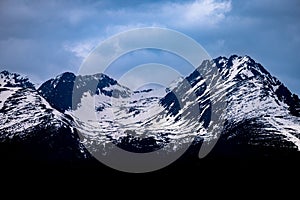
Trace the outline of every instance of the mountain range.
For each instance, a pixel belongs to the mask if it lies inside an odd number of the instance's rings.
[[[0,74],[0,157],[8,161],[14,160],[50,162],[78,162],[83,163],[95,160],[89,151],[100,151],[104,154],[109,153],[112,144],[131,152],[143,153],[165,148],[166,151],[177,151],[184,147],[186,143],[193,142],[184,156],[190,158],[195,158],[204,142],[209,143],[218,139],[215,147],[210,154],[217,158],[245,157],[274,158],[295,156],[299,159],[300,141],[300,101],[298,96],[290,91],[285,85],[272,75],[261,65],[248,56],[241,56],[233,55],[228,58],[222,57],[204,61],[198,68],[188,76],[175,81],[169,88],[151,89],[134,91],[120,84],[115,80],[104,74],[82,75],[76,75],[70,72],[66,72],[45,82],[38,89],[26,78],[14,73],[3,70]],[[222,131],[219,136],[208,130],[209,124],[216,120],[222,122],[222,126],[215,128]],[[203,69],[212,74],[217,71],[219,76],[204,77],[200,73]],[[221,97],[224,102],[221,112],[214,107]],[[217,119],[211,112],[218,112]]]

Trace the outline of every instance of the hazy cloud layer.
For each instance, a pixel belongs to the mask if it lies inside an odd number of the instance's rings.
[[[97,44],[116,33],[133,28],[149,26],[166,27],[180,31],[195,39],[205,48],[212,57],[223,55],[228,56],[232,54],[249,55],[264,65],[270,72],[278,77],[294,91],[300,94],[300,61],[299,57],[300,37],[300,25],[299,21],[300,13],[300,4],[298,0],[251,0],[245,1],[231,0],[161,1],[150,1],[129,0],[111,1],[107,0],[97,1],[17,1],[1,0],[0,5],[0,70],[4,69],[30,75],[28,76],[38,83],[65,71],[77,72],[82,61]],[[161,63],[167,64],[165,60]]]

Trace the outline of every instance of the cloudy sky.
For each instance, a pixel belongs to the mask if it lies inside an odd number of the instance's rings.
[[[192,0],[182,1],[136,0],[66,1],[22,1],[0,0],[0,70],[7,70],[27,75],[33,82],[40,83],[65,71],[78,72],[80,65],[89,52],[102,41],[117,33],[134,28],[149,27],[162,27],[177,30],[191,37],[201,44],[211,57],[224,56],[230,56],[231,54],[248,55],[266,67],[270,72],[281,80],[294,92],[300,95],[300,11],[300,2],[296,0],[249,0],[245,1],[233,0]],[[157,59],[154,54],[145,59],[149,61]],[[184,65],[184,63],[174,58],[171,64],[178,63]]]

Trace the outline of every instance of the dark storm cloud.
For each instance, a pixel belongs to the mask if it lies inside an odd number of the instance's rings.
[[[28,75],[37,81],[41,81],[57,74],[63,71],[70,70],[74,71],[78,66],[78,58],[71,52],[65,50],[63,46],[66,41],[72,41],[81,40],[84,36],[91,37],[85,32],[90,32],[92,28],[88,27],[89,31],[82,28],[85,26],[84,21],[89,19],[94,13],[94,9],[90,9],[81,3],[73,4],[69,2],[57,1],[45,2],[47,1],[1,1],[0,6],[0,52],[1,68],[5,68],[14,71]]]
[[[270,72],[278,77],[284,82],[295,92],[300,93],[300,65],[299,52],[300,42],[299,7],[300,3],[296,0],[283,1],[279,0],[255,0],[243,1],[231,0],[165,1],[141,1],[137,0],[103,1],[0,1],[0,70],[5,69],[29,75],[35,81],[42,81],[64,71],[70,71],[77,72],[83,59],[99,42],[116,33],[132,28],[150,26],[157,26],[171,28],[182,32],[197,40],[208,52],[213,57],[223,55],[228,56],[234,53],[242,55],[247,54],[263,64]]]

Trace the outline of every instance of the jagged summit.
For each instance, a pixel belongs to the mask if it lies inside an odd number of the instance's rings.
[[[8,158],[12,160],[25,160],[27,159],[48,161],[53,160],[74,160],[85,157],[84,151],[79,141],[79,138],[71,124],[72,122],[68,117],[59,112],[54,108],[50,106],[48,102],[42,97],[40,95],[29,80],[17,74],[6,71],[0,72],[0,79],[2,83],[0,86],[0,151],[1,159]]]
[[[279,81],[268,72],[260,63],[256,63],[250,56],[241,56],[233,55],[228,58],[224,57],[219,57],[213,60],[213,61],[217,66],[222,71],[224,76],[228,78],[233,78],[242,80],[248,78],[250,78],[254,76],[263,76],[267,79],[274,84],[277,84]]]
[[[34,88],[34,84],[31,83],[27,77],[24,77],[18,74],[9,72],[5,70],[1,72],[0,73],[0,87],[21,87],[30,88]]]
[[[55,108],[61,112],[63,112],[72,108],[72,97],[74,90],[79,91],[82,96],[84,92],[89,92],[98,94],[102,94],[108,96],[112,96],[117,98],[122,96],[124,97],[129,95],[130,91],[128,88],[118,85],[117,81],[104,74],[100,73],[92,75],[83,75],[76,76],[74,73],[66,72],[60,75],[55,78],[49,80],[44,83],[38,88],[38,92],[49,102],[51,106]]]
[[[207,81],[207,77],[202,77],[198,69],[186,77],[175,80],[168,89],[158,93],[154,88],[146,91],[132,91],[115,80],[104,74],[86,75],[77,75],[67,72],[47,81],[37,90],[30,86],[28,80],[7,72],[0,72],[1,83],[0,88],[1,141],[9,141],[13,138],[26,138],[30,135],[36,135],[34,142],[50,135],[39,134],[49,130],[53,144],[59,141],[62,135],[68,147],[77,148],[77,153],[82,151],[82,142],[87,147],[98,150],[109,151],[106,147],[113,143],[127,150],[135,152],[150,152],[156,149],[164,148],[168,143],[171,151],[179,150],[189,138],[197,138],[197,145],[204,141],[209,143],[215,138],[214,131],[209,132],[207,128],[211,123],[211,115],[214,111],[211,105],[215,104],[220,99],[212,91],[224,95],[224,109],[218,117],[225,123],[216,128],[223,130],[220,138],[221,150],[230,146],[237,146],[237,152],[244,153],[238,149],[257,149],[274,153],[279,151],[294,152],[300,150],[300,102],[298,96],[290,92],[288,88],[276,78],[271,75],[263,66],[250,57],[233,55],[228,58],[220,57],[202,63],[201,67],[208,71],[219,72],[220,76],[211,76],[212,81]],[[79,142],[76,132],[80,132],[83,139]],[[74,105],[74,90],[78,95]],[[65,145],[60,143],[60,148]],[[61,132],[57,136],[56,131]],[[83,120],[79,117],[84,115]],[[86,115],[89,111],[91,115]]]
[[[261,64],[254,61],[251,57],[247,56],[241,57],[242,56],[233,55],[228,58],[224,57],[219,57],[213,60],[213,61],[220,70],[223,76],[226,81],[234,82],[238,83],[236,86],[235,90],[237,90],[239,86],[238,85],[245,84],[247,83],[250,90],[251,90],[251,87],[257,87],[261,90],[259,94],[256,94],[262,98],[266,98],[268,96],[277,96],[276,101],[277,103],[282,102],[289,106],[289,109],[292,115],[300,116],[300,103],[299,99],[297,95],[291,93],[286,86],[275,77],[270,74]]]

